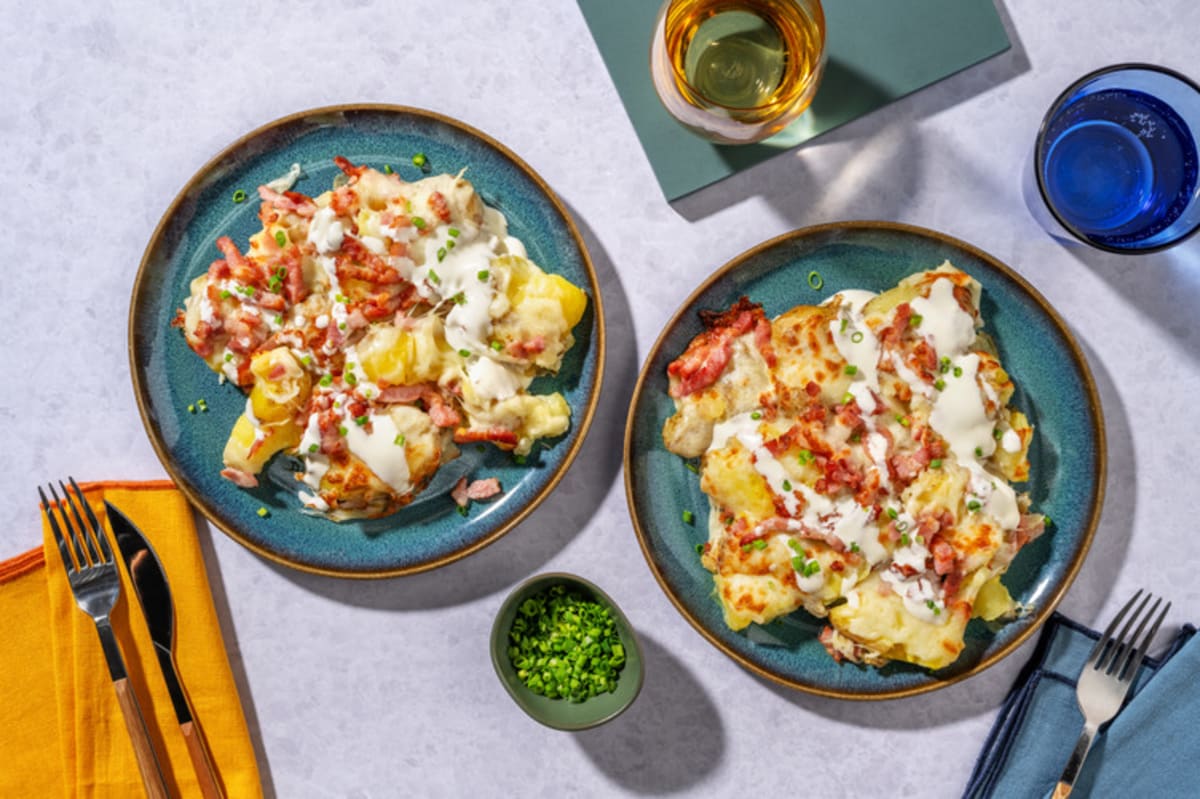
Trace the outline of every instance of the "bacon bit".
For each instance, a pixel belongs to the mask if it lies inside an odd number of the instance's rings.
[[[343,156],[338,155],[333,158],[335,165],[349,177],[356,178],[368,171],[369,167],[362,165],[355,165]]]
[[[428,199],[428,204],[440,221],[445,223],[449,223],[452,217],[446,200],[440,191],[433,191]]]
[[[278,381],[287,375],[288,369],[284,363],[275,363],[272,367],[267,376],[268,379],[274,381]]]
[[[234,278],[249,285],[254,283],[262,278],[262,272],[256,264],[242,254],[229,236],[222,236],[217,239],[216,245],[223,255]]]
[[[888,459],[888,464],[893,477],[901,483],[909,483],[924,469],[928,466],[930,459],[928,449],[922,448],[910,454],[897,453]]]
[[[229,480],[239,486],[245,488],[253,488],[260,485],[256,476],[243,470],[227,467],[220,472],[221,476]]]
[[[501,484],[497,478],[492,477],[473,481],[467,487],[467,498],[478,501],[488,499],[502,492]]]
[[[255,303],[261,307],[273,311],[280,312],[286,309],[287,305],[286,300],[280,295],[267,292],[256,292],[255,298]]]
[[[1045,517],[1040,514],[1030,514],[1026,513],[1021,515],[1018,525],[1015,531],[1015,539],[1018,547],[1023,547],[1024,545],[1037,538],[1044,532],[1045,526]]]
[[[855,398],[838,407],[836,414],[836,420],[844,426],[853,431],[862,425],[862,412]]]
[[[837,648],[836,643],[835,634],[832,627],[827,625],[822,630],[818,637],[819,641],[826,649],[835,662],[840,663],[844,660],[844,654]]]
[[[377,398],[377,402],[385,404],[402,403],[413,403],[427,393],[436,393],[436,386],[432,383],[418,383],[420,384],[390,386],[383,388]]]
[[[422,398],[427,407],[427,412],[435,425],[444,428],[457,427],[462,424],[462,419],[459,413],[452,407],[436,392],[427,392]]]
[[[771,335],[772,331],[770,322],[764,317],[757,322],[754,329],[754,342],[761,355],[762,355],[768,367],[773,368],[777,365],[777,358],[773,348]]]
[[[913,347],[912,355],[909,359],[909,365],[930,374],[936,371],[938,365],[937,354],[933,347],[923,339]]]
[[[286,271],[284,282],[284,295],[290,303],[296,304],[304,300],[309,295],[309,288],[305,282],[302,265],[299,257],[293,250],[284,256],[283,265]]]
[[[293,213],[303,217],[311,217],[316,213],[317,207],[311,198],[297,192],[289,191],[281,193],[275,191],[267,186],[263,185],[258,187],[258,193],[261,200],[277,210]]]
[[[943,579],[942,588],[944,598],[948,599],[956,594],[961,586],[964,575],[958,571],[952,571]]]
[[[502,448],[511,449],[519,443],[519,439],[513,431],[497,427],[484,430],[478,429],[458,428],[454,434],[454,441],[459,444],[489,442],[496,444]]]
[[[212,262],[208,268],[207,275],[209,281],[219,281],[229,276],[230,272],[229,263],[223,259],[217,259]]]
[[[467,492],[468,481],[467,477],[463,476],[456,483],[449,494],[458,507],[463,508],[467,507],[469,503],[468,490]]]
[[[358,201],[358,196],[351,183],[337,188],[331,195],[329,205],[339,217],[352,216]],[[358,232],[355,226],[352,232]]]
[[[336,269],[339,280],[355,279],[377,284],[397,284],[404,281],[397,270],[384,262],[380,257],[369,250],[356,238],[347,235],[343,240],[341,254],[336,257]]]
[[[956,552],[947,540],[939,534],[935,534],[930,541],[930,550],[933,556],[935,573],[943,577],[951,573],[954,568],[956,559]]]
[[[521,359],[527,359],[544,351],[546,347],[546,342],[543,336],[539,335],[527,341],[512,341],[505,347],[505,351],[514,357]]]
[[[724,370],[732,354],[732,340],[754,329],[760,319],[765,319],[762,307],[743,296],[725,312],[700,311],[699,316],[706,329],[693,339],[683,354],[668,366],[668,375],[679,380],[670,390],[670,395],[676,399],[704,389],[713,384]]]
[[[821,389],[820,385],[813,381],[809,381],[804,390],[809,397],[815,398],[820,395]]]

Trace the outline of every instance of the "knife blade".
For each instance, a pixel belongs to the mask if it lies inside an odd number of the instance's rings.
[[[225,799],[220,782],[213,767],[210,753],[177,670],[174,654],[175,628],[173,604],[166,575],[154,550],[148,540],[123,512],[106,500],[105,504],[109,521],[145,619],[177,720],[185,739],[204,799]]]

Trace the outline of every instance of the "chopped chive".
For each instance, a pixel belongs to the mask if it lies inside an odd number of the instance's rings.
[[[814,559],[806,564],[804,569],[803,576],[810,577],[820,572],[821,568],[819,562]]]
[[[284,321],[284,319],[282,315],[281,314],[277,314],[275,318],[275,323],[278,325],[282,325]]]
[[[905,416],[897,414],[895,417],[897,423],[904,427],[908,427],[910,424],[909,420]]]
[[[231,292],[227,290],[222,290],[220,293],[220,299],[226,299],[231,296]]]
[[[446,250],[453,249],[455,245],[455,241],[451,239],[446,241],[445,246]]]
[[[460,235],[460,231],[457,228],[451,227],[447,229],[447,233],[450,237],[455,238]]]
[[[435,270],[429,268],[428,276],[430,281],[435,284],[440,284],[441,280],[440,277]]]
[[[803,550],[798,541],[793,538],[788,538],[787,543],[788,546],[799,555],[803,555],[804,554]]]
[[[841,321],[839,332],[844,333],[849,323],[848,319],[843,318]]]
[[[365,426],[369,421],[369,415],[364,414],[355,418],[355,423],[359,426]]]
[[[741,545],[741,552],[747,553],[751,551],[752,547],[750,543],[746,543]]]
[[[420,230],[422,230],[426,227],[426,223],[423,217],[415,216],[410,218],[413,226]]]
[[[1002,431],[997,427],[993,432],[994,439],[999,440],[1001,439],[1003,435]]]
[[[327,387],[331,384],[333,379],[331,374],[327,373],[322,376],[318,382],[322,387]]]
[[[406,442],[406,436],[402,433],[398,433],[395,437],[393,443],[397,446],[404,446]]]
[[[902,533],[900,540],[902,545],[908,547],[911,543],[911,537],[906,533]]]
[[[517,454],[519,455],[514,455],[513,459],[516,464],[520,465],[524,465],[526,462],[526,456]]]
[[[919,326],[923,320],[923,316],[918,314],[913,314],[909,320],[909,325],[913,327]]]
[[[232,353],[226,352],[224,356],[224,362],[228,362],[232,361],[234,357]]]
[[[945,389],[945,381],[940,378],[935,381],[934,386],[939,392]]]
[[[851,542],[849,549],[852,553],[856,553],[860,551],[860,545],[856,542]]]
[[[427,162],[427,158],[424,153],[418,152],[412,158],[412,162],[414,166],[421,168],[425,166]]]
[[[187,411],[190,413],[194,414],[196,411],[195,405],[190,403],[187,407]]]
[[[811,288],[815,290],[820,290],[823,286],[823,279],[819,272],[812,270],[808,275],[807,280]]]
[[[458,349],[458,353],[461,357],[466,358],[470,356],[471,354],[470,350],[463,348],[465,349]]]
[[[856,375],[858,371],[858,366],[851,364],[849,364],[844,367],[844,373],[851,376]]]
[[[288,241],[288,238],[285,232],[281,230],[277,230],[274,237],[276,242],[280,247],[285,247]]]
[[[349,302],[349,298],[345,295],[338,292],[335,296],[335,302],[342,304],[346,304]]]
[[[890,519],[897,519],[899,514],[895,508],[889,507],[885,510]]]
[[[752,420],[758,420],[762,418],[762,413],[756,410],[749,415]]]
[[[491,349],[498,352],[502,350],[502,345],[500,341],[495,340],[490,343]]]
[[[934,600],[931,599],[926,602],[927,607],[936,615],[940,615],[940,610]]]
[[[306,355],[301,357],[300,361],[302,365],[307,366],[311,364],[312,360],[311,355]]]
[[[353,386],[357,385],[358,379],[353,371],[347,371],[343,375],[343,379],[348,385]]]
[[[702,555],[704,551],[704,543],[697,543],[694,548],[697,555]]]
[[[348,430],[346,426],[343,425],[338,427],[339,435],[344,436],[348,435]]]
[[[812,462],[814,457],[812,452],[807,449],[801,449],[798,454],[798,460],[802,465]]]
[[[469,511],[467,505],[457,505],[457,511],[459,515],[465,517],[469,515]]]
[[[977,458],[978,457],[982,457],[983,455],[983,451],[982,447],[976,447],[974,451]]]
[[[857,431],[848,438],[851,443],[859,443],[861,439],[861,434]]]
[[[915,538],[916,542],[921,545],[924,545],[925,541],[923,536],[919,534],[917,534]]]
[[[481,282],[485,282],[489,280],[490,274],[489,270],[484,269],[477,272],[477,279]]]
[[[930,467],[934,469],[940,469],[942,466],[942,459],[934,459],[930,461]]]
[[[902,533],[906,531],[909,527],[908,521],[902,520],[898,520],[895,525],[897,531]]]
[[[767,541],[762,538],[753,540],[755,541],[752,544],[753,549],[760,551],[766,549],[768,545]]]
[[[782,484],[783,491],[792,491],[792,486],[790,481],[785,479]]]
[[[951,361],[949,357],[943,356],[940,360],[939,366],[939,370],[942,374],[949,373],[951,365]]]
[[[847,391],[843,397],[843,404],[848,404],[855,400],[854,396],[851,392]]]
[[[963,369],[959,366],[954,366],[953,373],[954,377],[961,377],[963,374]]]
[[[853,343],[858,343],[862,342],[864,338],[864,334],[860,331],[856,331],[849,337]]]
[[[467,296],[466,298],[465,292],[458,292],[452,299],[452,301],[459,305],[465,305],[467,301]]]
[[[967,503],[968,510],[973,511],[978,511],[982,506],[980,502],[976,500],[972,500]]]
[[[439,263],[443,261],[447,255],[447,251],[445,247],[442,247],[437,250],[437,259]]]
[[[683,510],[681,515],[682,519],[685,524],[693,524],[694,519],[694,515],[692,511],[688,510]]]
[[[246,201],[247,197],[247,193],[243,189],[238,189],[233,192],[232,201],[236,204],[240,204]]]
[[[685,462],[685,465],[688,470],[694,473],[698,474],[699,470],[697,466],[693,463],[689,462]]]
[[[308,447],[308,451],[310,454],[318,452],[320,448],[319,444],[313,443]]]
[[[266,507],[260,506],[257,511],[257,515],[262,518],[266,518],[270,515],[269,511]]]

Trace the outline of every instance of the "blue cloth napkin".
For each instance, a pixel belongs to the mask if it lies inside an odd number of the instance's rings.
[[[1102,728],[1076,782],[1073,797],[1169,797],[1200,796],[1200,639],[1195,639],[1196,627],[1184,624],[1161,657],[1145,659],[1129,702],[1107,728]],[[1076,680],[1100,634],[1055,613],[1045,626],[1030,662],[1025,666],[1001,708],[964,793],[964,799],[988,797],[1045,797],[1051,794],[1082,729],[1083,718],[1076,701]]]

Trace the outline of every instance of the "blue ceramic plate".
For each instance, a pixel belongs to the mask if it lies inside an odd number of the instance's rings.
[[[604,350],[603,316],[595,273],[577,229],[560,201],[535,173],[504,146],[464,124],[430,112],[396,106],[360,105],[316,109],[277,120],[239,139],[202,168],[173,201],[147,247],[134,286],[130,315],[130,356],[135,392],[147,431],[162,462],[185,494],[220,528],[256,553],[303,570],[342,576],[381,577],[423,571],[452,561],[491,543],[522,520],[558,482],[579,449],[589,425],[600,388]],[[381,169],[388,165],[408,181],[423,176],[411,159],[419,152],[427,158],[426,173],[456,173],[463,169],[485,201],[506,215],[511,233],[524,242],[531,258],[549,272],[558,273],[588,292],[589,307],[574,332],[576,340],[557,376],[540,378],[532,386],[539,393],[561,391],[572,409],[571,429],[520,464],[498,449],[464,447],[462,457],[446,465],[415,503],[382,520],[337,523],[302,513],[286,457],[276,456],[257,490],[242,490],[220,477],[224,443],[246,399],[233,385],[219,385],[216,377],[169,324],[188,293],[189,282],[219,256],[214,243],[221,234],[243,243],[258,229],[256,188],[300,163],[304,174],[295,189],[314,196],[328,189],[339,171],[331,159],[337,155]],[[473,503],[468,518],[460,517],[447,491],[465,473],[499,477],[505,492],[492,503]],[[187,407],[205,398],[208,411],[189,413]],[[252,199],[238,204],[231,199],[241,190]]]
[[[1049,616],[1079,569],[1098,521],[1104,486],[1105,452],[1101,411],[1093,380],[1081,352],[1059,316],[1027,282],[1002,263],[974,247],[930,230],[884,222],[845,222],[798,230],[760,245],[717,270],[683,305],[658,339],[643,368],[630,409],[624,451],[627,496],[636,532],[649,566],[676,607],[709,641],[747,668],[777,682],[816,694],[853,699],[891,698],[933,690],[979,672],[1013,650]],[[727,629],[713,592],[712,577],[701,565],[694,546],[706,540],[708,502],[684,460],[665,451],[660,429],[675,408],[667,393],[666,367],[701,329],[697,310],[723,310],[743,294],[762,305],[771,318],[798,304],[814,304],[843,289],[887,290],[908,274],[938,266],[946,259],[981,282],[985,329],[996,340],[1002,361],[1018,387],[1013,401],[1029,418],[1037,431],[1030,451],[1031,480],[1026,486],[1035,507],[1054,521],[1045,534],[1020,552],[1003,580],[1015,598],[1033,609],[1025,618],[991,629],[976,619],[968,626],[966,650],[954,665],[937,673],[899,662],[878,669],[833,661],[816,637],[824,623],[801,611],[765,626],[754,625],[739,633]],[[684,509],[696,514],[692,525],[681,521]]]

